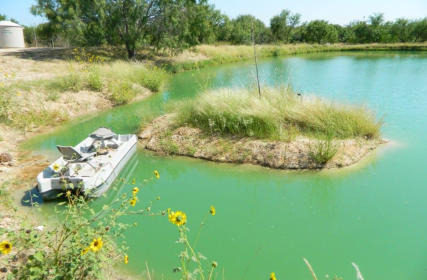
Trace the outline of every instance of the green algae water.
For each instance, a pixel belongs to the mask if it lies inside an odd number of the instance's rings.
[[[393,141],[382,147],[357,166],[345,169],[316,172],[293,172],[268,169],[256,166],[221,164],[179,157],[160,157],[140,149],[119,176],[141,183],[157,168],[162,178],[142,187],[139,196],[142,201],[154,200],[153,210],[170,208],[187,212],[190,238],[194,238],[211,205],[216,207],[217,213],[215,217],[208,216],[202,231],[197,250],[218,263],[217,279],[226,279],[267,279],[270,272],[274,271],[279,279],[312,279],[301,258],[307,258],[320,279],[332,279],[335,274],[347,279],[357,279],[352,263],[357,263],[365,279],[427,279],[427,53],[366,53],[338,54],[334,53],[263,60],[259,65],[262,85],[278,86],[289,84],[304,95],[313,94],[342,102],[366,104],[384,120],[383,136]],[[142,118],[153,115],[161,115],[170,101],[193,97],[205,89],[221,87],[251,87],[255,82],[253,65],[247,62],[182,73],[172,78],[166,91],[141,101],[69,123],[52,133],[31,139],[25,147],[54,158],[58,156],[55,150],[55,144],[76,144],[99,126],[108,126],[120,133],[137,132]],[[138,222],[138,226],[127,232],[130,262],[124,269],[139,275],[145,268],[145,261],[154,272],[154,279],[178,279],[172,271],[179,263],[177,256],[180,248],[175,242],[178,237],[176,227],[169,223],[166,217],[138,217],[125,217],[128,222]],[[116,191],[110,190],[105,198],[98,199],[93,203],[95,208],[110,201],[122,192],[130,192],[130,187],[122,186]],[[42,206],[48,214],[54,203],[46,203]],[[147,204],[140,203],[135,207],[142,207]]]

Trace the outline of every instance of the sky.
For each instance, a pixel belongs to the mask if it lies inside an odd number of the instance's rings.
[[[262,20],[267,25],[269,25],[270,18],[280,13],[281,10],[286,9],[302,14],[302,21],[308,21],[316,19],[323,19],[335,24],[345,25],[354,20],[361,20],[374,13],[383,12],[386,20],[392,20],[402,17],[410,19],[415,19],[427,17],[427,0],[264,0],[260,1],[246,0],[208,0],[218,9],[232,18],[242,14],[251,14]],[[18,20],[21,24],[28,25],[34,25],[43,22],[44,18],[33,16],[30,12],[30,8],[37,0],[0,0],[0,14],[5,14],[9,17]]]

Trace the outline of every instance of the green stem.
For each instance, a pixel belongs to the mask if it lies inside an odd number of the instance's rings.
[[[203,270],[199,259],[197,255],[192,247],[188,241],[188,239],[186,235],[184,236],[185,242],[187,246],[190,250],[192,254],[195,258],[197,262],[199,269],[199,273],[201,277],[202,280],[204,280],[205,279],[203,274]]]
[[[186,280],[188,280],[188,273],[185,262],[184,256],[181,256],[181,262],[183,273],[185,277]],[[184,236],[182,231],[180,228],[180,237],[183,238],[184,238]],[[187,254],[187,249],[186,252]]]
[[[207,213],[200,224],[199,228],[194,244],[194,248],[198,247],[197,246],[197,244],[199,240],[202,228],[204,225],[208,215]]]
[[[214,266],[212,266],[209,276],[208,280],[211,280],[214,268]]]

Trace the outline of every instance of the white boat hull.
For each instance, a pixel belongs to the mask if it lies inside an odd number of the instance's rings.
[[[76,191],[77,189],[86,196],[91,197],[98,197],[104,194],[108,190],[132,156],[135,154],[137,147],[137,139],[136,135],[117,135],[117,142],[118,147],[110,151],[105,155],[92,156],[89,160],[80,162],[70,162],[61,157],[51,164],[37,176],[38,189],[43,199],[47,200],[57,198],[60,193],[69,190]],[[74,147],[77,150],[82,150],[95,140],[89,137]],[[54,171],[56,166],[60,166],[67,172]]]

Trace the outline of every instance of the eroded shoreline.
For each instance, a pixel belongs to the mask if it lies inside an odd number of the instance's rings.
[[[300,136],[289,142],[255,139],[247,137],[223,137],[215,135],[207,135],[197,128],[189,127],[174,127],[172,121],[173,115],[168,114],[157,118],[145,127],[139,135],[140,142],[145,149],[161,154],[166,154],[184,156],[225,163],[244,163],[258,165],[278,169],[301,170],[309,170],[339,168],[353,165],[361,160],[380,145],[388,141],[381,139],[367,139],[361,138],[332,140],[332,144],[336,149],[336,154],[325,163],[317,161],[313,156],[313,152],[322,140],[318,140]]]

